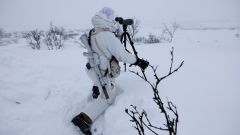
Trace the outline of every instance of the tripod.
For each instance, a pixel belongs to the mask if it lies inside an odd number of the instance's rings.
[[[124,43],[125,50],[129,52],[127,49],[126,44],[127,46],[127,39],[128,39],[130,44],[137,59],[139,59],[138,54],[134,46],[134,43],[131,38],[129,32],[128,34],[127,27],[129,25],[126,24],[121,25],[123,26],[123,34],[121,35],[121,39],[120,39],[122,43]],[[145,79],[146,79],[145,71],[142,69],[141,70],[142,72]],[[126,63],[124,63],[124,70],[126,73]]]

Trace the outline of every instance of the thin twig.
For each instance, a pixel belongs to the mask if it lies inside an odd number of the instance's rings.
[[[134,71],[130,71],[148,83],[151,87],[153,91],[153,100],[157,105],[160,110],[160,113],[164,114],[165,122],[163,125],[166,127],[164,128],[156,126],[153,125],[148,117],[147,112],[143,110],[141,113],[138,111],[136,106],[131,105],[132,109],[133,110],[126,109],[125,112],[129,115],[131,119],[130,121],[136,124],[135,129],[138,131],[139,135],[144,135],[145,133],[144,128],[146,128],[151,132],[156,135],[158,135],[156,131],[154,130],[157,130],[168,131],[169,135],[176,135],[178,126],[177,126],[179,121],[179,117],[176,105],[175,105],[170,101],[167,102],[167,106],[166,107],[161,98],[159,95],[158,86],[160,82],[176,72],[183,66],[184,62],[183,60],[180,65],[176,68],[173,71],[173,64],[174,60],[173,57],[174,52],[174,48],[172,46],[172,50],[170,51],[171,57],[171,61],[169,71],[165,76],[161,77],[160,78],[157,74],[157,66],[155,67],[151,65],[149,65],[153,72],[153,77],[154,75],[155,82],[150,82],[145,75],[145,73],[139,74],[138,72]],[[169,114],[169,112],[173,114],[175,116],[171,117]]]

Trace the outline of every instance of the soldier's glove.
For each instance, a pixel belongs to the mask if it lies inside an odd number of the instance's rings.
[[[138,66],[143,70],[144,70],[148,67],[149,63],[148,61],[141,59],[137,58],[137,61],[132,65],[137,65]]]
[[[97,99],[100,94],[99,89],[97,86],[93,86],[92,91],[92,95],[94,99]]]

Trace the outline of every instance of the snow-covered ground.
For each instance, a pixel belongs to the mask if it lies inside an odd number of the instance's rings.
[[[170,50],[173,45],[175,48],[175,58],[174,65],[177,66],[182,60],[186,61],[184,65],[177,73],[163,81],[159,88],[161,97],[166,100],[166,97],[177,105],[180,117],[179,128],[179,135],[239,135],[240,109],[240,82],[240,46],[239,29],[233,30],[222,29],[224,30],[177,30],[173,43],[167,44],[153,44],[137,45],[135,49],[139,52],[139,56],[149,60],[152,65],[159,65],[159,74],[164,75],[168,72],[170,61]],[[58,51],[38,50],[33,50],[23,41],[17,44],[0,47],[0,135],[79,135],[79,131],[70,123],[72,117],[79,113],[84,106],[92,84],[85,72],[85,67],[86,59],[82,54],[85,50],[76,44],[70,44],[66,43],[66,48]],[[145,82],[135,75],[129,72],[123,72],[117,80],[117,84],[124,91],[117,98],[115,102],[95,123],[93,127],[103,131],[105,135],[136,135],[137,131],[132,126],[127,115],[124,110],[132,104],[137,105],[138,109],[143,108],[147,111],[154,123],[163,123],[157,109],[152,100],[152,92],[149,86]]]

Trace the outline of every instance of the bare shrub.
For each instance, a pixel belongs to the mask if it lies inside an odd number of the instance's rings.
[[[135,37],[134,40],[135,43],[144,43],[146,40],[146,38],[142,36],[140,37]]]
[[[160,29],[160,34],[153,34],[151,33],[145,37],[134,37],[134,41],[138,43],[152,44],[157,43],[170,43],[172,42],[175,35],[176,30],[180,27],[179,26],[176,22],[174,22],[169,25],[164,24],[162,29]]]
[[[5,32],[4,31],[1,27],[0,30],[0,38],[2,38],[3,37]]]
[[[0,30],[0,44],[3,44],[2,38],[3,40],[5,33],[3,29],[1,27]]]
[[[25,38],[33,50],[34,49],[38,49],[38,50],[42,47],[40,46],[41,44],[41,38],[43,35],[43,31],[40,31],[36,29],[37,30],[33,30],[29,32],[25,33],[23,37]]]
[[[5,29],[0,28],[0,45],[6,45],[10,44],[15,43],[16,40],[11,36],[13,36],[12,33],[9,33],[4,30]]]
[[[160,43],[161,42],[160,37],[158,37],[155,35],[151,33],[150,33],[146,39],[145,39],[144,43],[154,44],[155,43]]]
[[[165,42],[169,43],[172,42],[176,31],[179,27],[179,25],[175,22],[173,23],[169,26],[168,27],[165,23],[164,26],[164,27],[160,36],[160,40],[161,42]]]
[[[2,34],[0,29],[0,45],[4,44],[3,43],[2,38]]]
[[[66,39],[65,29],[62,27],[52,26],[54,25],[50,24],[50,29],[45,33],[45,37],[44,41],[50,51],[51,50],[56,49],[56,50],[60,49],[64,46],[64,42]]]
[[[165,76],[159,77],[157,74],[157,67],[152,66],[150,65],[151,68],[153,72],[153,77],[155,78],[155,82],[151,82],[145,75],[144,72],[142,75],[135,71],[130,71],[135,74],[141,78],[150,85],[153,91],[153,100],[156,105],[157,109],[160,109],[159,113],[162,114],[166,121],[162,124],[154,125],[152,123],[148,116],[149,116],[145,110],[144,110],[140,112],[139,111],[136,106],[132,105],[131,104],[131,109],[125,109],[125,111],[131,119],[129,120],[135,125],[134,127],[137,131],[139,135],[145,135],[145,131],[148,130],[155,135],[158,135],[157,131],[159,131],[159,130],[168,132],[169,135],[176,135],[178,127],[179,117],[176,105],[174,105],[171,101],[167,101],[167,105],[165,104],[159,94],[158,85],[159,87],[160,82],[176,72],[183,66],[184,62],[183,60],[180,65],[177,68],[173,69],[173,53],[174,49],[173,47],[170,53],[171,53],[171,62],[170,66],[169,71]]]

